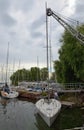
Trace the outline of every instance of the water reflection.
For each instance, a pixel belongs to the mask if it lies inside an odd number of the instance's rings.
[[[3,114],[6,114],[7,112],[8,105],[10,102],[13,106],[14,108],[15,106],[16,101],[17,103],[17,99],[8,99],[1,97],[0,100],[0,102],[2,106]]]
[[[34,116],[36,117],[36,121],[35,124],[38,130],[50,130],[52,129],[48,127],[48,126],[41,117],[37,114]]]
[[[0,100],[0,101],[3,107],[2,110],[3,108],[3,114],[6,114],[7,112],[7,108],[6,107],[9,102],[10,101],[3,98]]]

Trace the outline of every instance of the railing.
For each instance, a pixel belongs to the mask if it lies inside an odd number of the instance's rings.
[[[53,83],[55,84],[51,84],[51,87],[55,88],[53,89],[62,90],[80,90],[84,89],[84,83]]]
[[[84,89],[84,83],[63,83],[62,85],[64,89]]]

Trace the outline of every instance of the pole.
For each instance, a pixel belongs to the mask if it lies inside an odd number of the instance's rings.
[[[49,51],[48,48],[49,50],[48,43],[48,23],[47,10],[47,2],[46,4],[46,43],[47,55],[47,63],[48,75],[48,82],[49,80],[49,60],[48,51]]]
[[[6,78],[5,82],[9,81],[8,80],[8,65],[9,53],[9,41],[8,43],[7,53],[6,66]]]
[[[49,51],[48,38],[48,23],[47,10],[47,2],[46,4],[46,38],[47,50],[47,63],[48,75],[48,103],[50,98],[49,89]]]

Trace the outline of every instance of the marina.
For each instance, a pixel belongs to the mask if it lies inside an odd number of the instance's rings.
[[[55,1],[50,0],[44,1],[39,0],[33,1],[26,0],[24,1],[9,1],[11,0],[6,1],[0,0],[0,6],[1,10],[0,19],[0,44],[1,42],[0,51],[0,130],[62,130],[84,130],[84,26],[83,7],[84,5],[82,1],[78,2],[74,0],[63,1],[59,0]],[[43,5],[45,1],[45,6]]]
[[[77,103],[80,103],[80,100],[82,104],[84,104],[84,88],[81,89],[81,87],[75,88],[75,87],[71,88],[70,87],[65,88],[65,87],[60,84],[59,86],[57,84],[54,84],[54,87],[52,87],[52,83],[51,86],[50,86],[49,91],[46,85],[43,86],[41,82],[41,85],[39,84],[39,86],[37,86],[37,83],[36,84],[32,82],[32,84],[35,84],[31,86],[28,86],[28,85],[26,86],[23,85],[23,86],[13,86],[11,85],[11,88],[10,89],[11,89],[11,91],[15,91],[15,92],[18,92],[19,97],[22,97],[22,98],[27,98],[31,100],[32,99],[32,100],[37,100],[42,98],[48,98],[48,92],[50,96],[50,98],[53,98],[54,96],[55,91],[57,91],[58,95],[61,97],[61,95],[65,95],[66,98],[67,99],[67,95],[70,95],[70,98],[74,96],[74,99],[76,99],[78,101]],[[0,95],[4,85],[3,85],[0,87]],[[62,104],[68,104],[69,105],[70,103],[67,103],[67,100],[66,100],[66,102],[62,102]],[[69,102],[71,102],[71,104],[74,104],[73,101],[72,101],[71,98]],[[63,99],[63,101],[65,100]],[[27,86],[28,86],[28,87]]]

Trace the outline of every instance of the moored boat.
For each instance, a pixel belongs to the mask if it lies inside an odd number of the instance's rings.
[[[11,91],[8,93],[4,91],[1,91],[1,96],[5,98],[15,98],[19,96],[19,93],[15,91]]]
[[[59,101],[55,99],[40,99],[40,100],[36,102],[36,107],[38,111],[39,114],[47,124],[49,127],[52,125],[59,113],[61,109],[61,105],[60,101]]]

